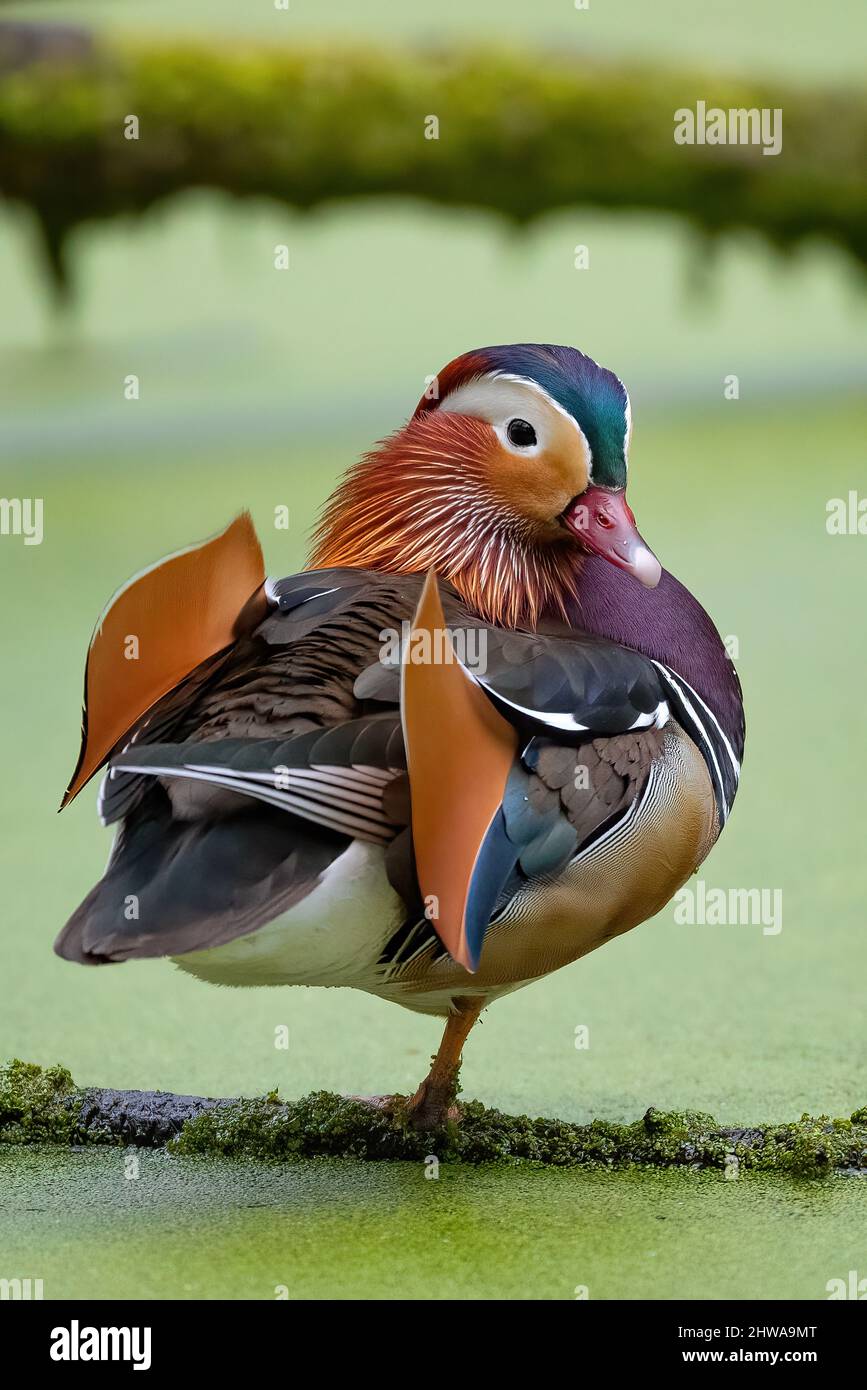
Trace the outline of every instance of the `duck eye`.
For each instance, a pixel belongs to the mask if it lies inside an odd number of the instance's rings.
[[[536,432],[530,423],[520,418],[510,420],[507,429],[507,436],[510,442],[517,447],[526,448],[534,446],[537,442]]]

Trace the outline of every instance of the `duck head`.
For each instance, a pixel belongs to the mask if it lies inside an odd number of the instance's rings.
[[[435,569],[487,620],[505,626],[534,626],[545,613],[563,616],[575,595],[583,555],[598,555],[652,588],[658,583],[662,567],[639,535],[625,494],[631,425],[629,398],[621,381],[576,348],[527,344],[484,348],[455,358],[431,383],[407,425],[362,458],[347,475],[324,509],[310,562],[313,567],[346,566],[407,573]]]

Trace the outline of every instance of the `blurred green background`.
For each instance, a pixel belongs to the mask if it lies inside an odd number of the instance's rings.
[[[224,1094],[331,1089],[354,1093],[412,1090],[437,1043],[439,1024],[350,991],[215,990],[158,961],[85,971],[53,957],[52,937],[101,871],[110,846],[88,789],[60,820],[54,813],[76,756],[84,653],[101,606],[126,577],[162,554],[216,531],[243,505],[252,508],[272,574],[302,566],[308,532],[336,477],[360,452],[406,419],[430,375],[463,350],[493,342],[545,341],[575,344],[618,372],[630,389],[636,421],[629,497],[648,542],[736,641],[749,725],[744,778],[732,822],[701,873],[708,885],[783,889],[783,929],[675,926],[671,910],[581,962],[493,1006],[467,1046],[464,1091],[505,1109],[575,1118],[633,1118],[650,1105],[707,1109],[727,1123],[795,1117],[804,1110],[846,1114],[867,1099],[863,998],[867,956],[863,791],[857,760],[865,745],[865,537],[827,535],[825,502],[864,485],[864,284],[842,252],[817,242],[784,261],[747,233],[724,240],[698,289],[692,272],[705,253],[674,217],[563,211],[518,234],[492,216],[392,202],[337,205],[307,216],[196,191],[141,220],[86,227],[74,234],[75,300],[65,316],[55,314],[23,210],[0,210],[0,493],[45,498],[45,543],[0,538],[4,770],[0,1054],[69,1065],[77,1082]],[[703,67],[827,82],[854,76],[867,32],[862,3],[717,3],[624,3],[445,3],[430,7],[293,1],[288,15],[264,5],[154,1],[146,8],[103,3],[7,5],[1,14],[183,32],[214,42],[234,31],[277,44],[315,35],[431,45],[470,35],[583,57],[687,59]],[[613,1194],[592,1187],[587,1255],[608,1298],[647,1295],[656,1276],[631,1270],[605,1245]],[[530,1208],[564,1202],[563,1189],[542,1184],[527,1207],[527,1178],[506,1184],[505,1237],[514,1242]],[[547,1276],[519,1291],[488,1265],[460,1295],[571,1297]],[[738,1295],[727,1248],[713,1257],[697,1296]],[[54,1255],[60,1282],[99,1293],[105,1281],[86,1278],[67,1247]],[[676,1238],[659,1285],[668,1294],[687,1292]],[[434,1296],[409,1245],[399,1278],[420,1297]],[[655,1211],[661,1189],[631,1184],[624,1211]],[[381,1176],[352,1177],[355,1203],[382,1203]],[[774,1297],[793,1289],[778,1269],[741,1296]],[[672,1215],[684,1233],[697,1219],[693,1197],[673,1195]],[[820,1296],[833,1267],[803,1275],[799,1297]],[[342,1280],[335,1259],[331,1292],[364,1291],[364,1269]],[[864,1245],[864,1223],[846,1198],[846,1228]],[[392,1210],[372,1223],[384,1242],[401,1224]],[[274,272],[273,246],[288,243],[292,269]],[[290,506],[292,532],[274,530],[274,506]],[[393,1265],[369,1286],[388,1297],[396,1278]],[[126,374],[141,377],[141,400],[123,400]],[[738,374],[741,399],[723,400],[723,377]],[[575,244],[590,246],[590,270],[573,269]],[[574,1050],[575,1025],[590,1026],[590,1050]],[[290,1051],[274,1050],[276,1025],[290,1026]],[[780,1194],[771,1184],[765,1211],[773,1231]],[[758,1218],[730,1225],[731,1250]],[[320,1297],[330,1264],[321,1273],[303,1288]],[[421,1260],[430,1225],[413,1235]]]

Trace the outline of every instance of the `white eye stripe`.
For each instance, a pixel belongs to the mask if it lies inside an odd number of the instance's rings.
[[[628,470],[628,454],[631,440],[632,424],[632,418],[631,403],[627,390],[621,381],[620,384],[624,392],[625,400],[624,413],[625,419],[624,442],[623,447],[624,467]]]
[[[497,373],[497,379],[513,381],[521,384],[536,392],[541,397],[570,424],[577,433],[586,452],[588,484],[593,482],[593,453],[588,439],[577,420],[563,407],[542,387],[534,380],[507,373]]]
[[[558,414],[564,418],[577,433],[586,451],[591,477],[593,459],[592,452],[588,439],[577,420],[538,383],[532,379],[523,377],[516,374],[502,373],[493,373],[491,380],[509,381],[526,387],[533,391],[548,403]]]
[[[532,456],[531,450],[514,446],[505,437],[505,431],[512,418],[526,418],[536,431],[539,449],[545,447],[545,424],[536,417],[526,393],[530,392],[549,409],[563,419],[577,435],[581,444],[589,476],[592,481],[593,456],[587,437],[574,417],[534,380],[515,374],[504,372],[491,372],[477,377],[460,386],[443,398],[438,409],[446,413],[466,414],[489,420],[507,449],[523,457]],[[510,394],[508,386],[519,388]]]

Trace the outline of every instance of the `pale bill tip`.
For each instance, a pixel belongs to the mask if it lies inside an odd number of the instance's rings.
[[[656,556],[645,545],[637,548],[630,558],[630,568],[635,576],[645,587],[655,588],[661,579],[662,567]]]

